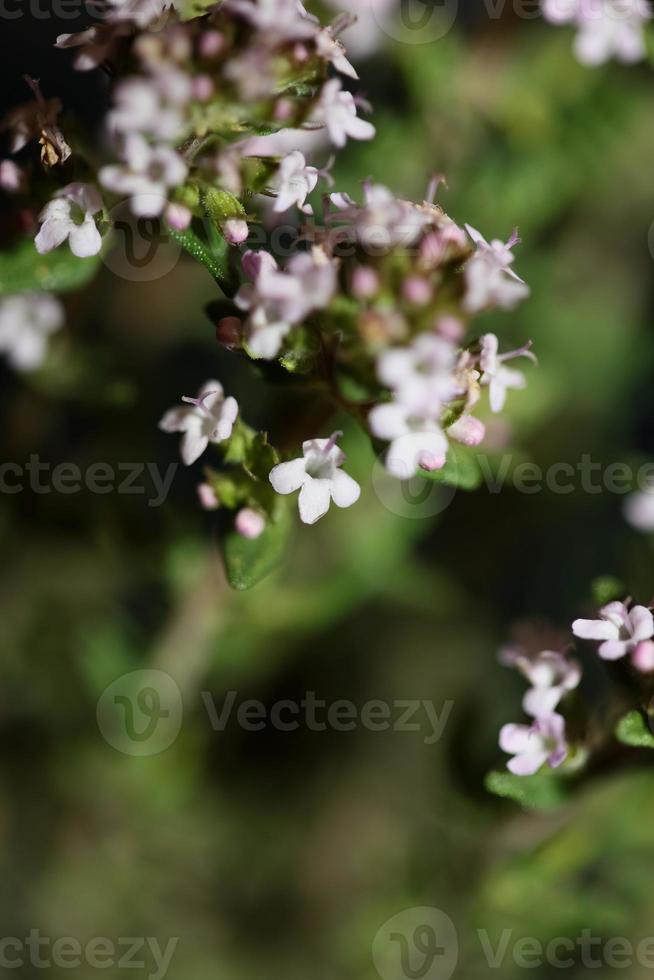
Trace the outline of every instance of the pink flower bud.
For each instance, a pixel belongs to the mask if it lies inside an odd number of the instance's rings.
[[[203,74],[198,76],[193,79],[192,88],[193,95],[198,101],[205,102],[211,99],[215,91],[214,83],[212,79],[209,75]]]
[[[484,423],[478,419],[470,415],[462,415],[459,419],[450,426],[447,433],[451,438],[462,444],[470,447],[474,447],[480,444],[483,440],[486,432]]]
[[[443,468],[447,458],[443,455],[435,455],[424,452],[420,455],[419,464],[422,469],[430,472],[438,470]]]
[[[228,316],[220,319],[216,325],[216,338],[220,344],[230,349],[238,348],[242,346],[242,324],[240,318],[233,316]]]
[[[208,59],[216,57],[223,50],[225,42],[223,35],[219,32],[215,30],[210,30],[203,33],[200,38],[198,44],[198,51],[201,57]]]
[[[222,225],[222,231],[225,238],[231,245],[237,245],[241,244],[247,240],[249,232],[247,222],[241,219],[229,219]]]
[[[219,500],[215,492],[211,486],[206,482],[198,485],[197,492],[201,507],[205,510],[209,511],[216,510],[219,506]]]
[[[192,213],[187,207],[181,204],[172,202],[166,207],[165,217],[168,225],[173,229],[180,232],[186,230],[190,225],[192,218]]]
[[[405,300],[410,303],[419,306],[423,306],[427,304],[432,297],[432,288],[429,282],[425,279],[419,276],[408,276],[404,281],[402,287],[402,294]]]
[[[5,159],[0,162],[0,188],[9,192],[17,192],[23,189],[25,175],[19,166],[12,160]]]
[[[457,344],[462,338],[465,331],[464,325],[457,317],[449,315],[445,315],[438,318],[435,325],[436,332],[441,336]]]
[[[274,117],[276,121],[285,121],[292,117],[294,111],[294,107],[291,100],[284,98],[280,98],[276,103],[274,107]]]
[[[631,661],[635,669],[643,673],[654,671],[654,642],[651,640],[646,640],[638,643],[632,654]]]
[[[265,529],[266,523],[265,519],[261,513],[250,508],[243,508],[237,514],[235,520],[235,529],[239,535],[248,539],[255,539],[259,537]]]
[[[293,53],[296,61],[301,63],[307,60],[309,56],[306,46],[298,42],[293,49]]]
[[[378,274],[371,266],[358,266],[354,271],[352,275],[351,286],[354,296],[359,299],[369,299],[376,295],[379,289],[380,283]]]

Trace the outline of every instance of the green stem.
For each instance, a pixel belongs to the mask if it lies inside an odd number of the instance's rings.
[[[228,253],[229,247],[226,241],[222,240],[212,252],[191,227],[183,231],[178,231],[169,228],[168,230],[172,238],[176,241],[190,254],[204,265],[227,296],[233,295],[233,278],[230,272],[228,262]]]

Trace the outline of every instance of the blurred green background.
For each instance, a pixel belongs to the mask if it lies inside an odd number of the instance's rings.
[[[643,749],[582,783],[566,805],[531,814],[485,793],[484,773],[503,762],[496,743],[499,725],[521,719],[522,682],[496,663],[496,651],[517,623],[544,619],[558,629],[589,608],[591,578],[614,573],[645,603],[654,591],[651,544],[622,520],[623,495],[605,493],[458,492],[435,516],[416,518],[411,500],[391,504],[372,487],[373,458],[364,438],[349,428],[344,445],[363,488],[361,503],[296,532],[285,567],[250,593],[236,594],[224,584],[212,517],[200,511],[194,491],[203,467],[179,468],[166,504],[149,508],[146,495],[3,493],[0,702],[1,935],[122,936],[180,937],[167,977],[174,979],[366,980],[375,976],[371,942],[384,921],[407,907],[436,906],[454,920],[461,946],[457,977],[497,975],[484,958],[476,930],[535,937],[624,936],[635,942],[654,933],[651,760]],[[504,240],[519,225],[516,267],[533,294],[517,311],[479,320],[512,347],[532,338],[540,366],[527,368],[529,389],[509,396],[507,452],[545,467],[558,461],[637,462],[654,458],[651,382],[654,365],[652,259],[648,242],[653,215],[654,83],[649,66],[584,69],[572,59],[570,32],[510,14],[491,21],[481,6],[467,8],[443,37],[430,43],[387,42],[360,66],[361,88],[375,106],[376,142],[349,146],[336,165],[337,186],[359,196],[361,179],[369,175],[418,200],[434,170],[448,176],[438,200],[453,218]],[[216,295],[206,272],[180,257],[168,274],[151,282],[131,282],[106,268],[87,289],[65,300],[70,320],[40,375],[22,378],[0,367],[4,458],[23,465],[34,452],[47,463],[177,462],[177,439],[157,432],[163,411],[214,375],[240,400],[249,422],[268,427],[274,441],[303,410],[297,393],[282,397],[216,343],[202,306]],[[220,705],[230,689],[270,706],[282,698],[366,701],[421,698],[454,704],[441,741],[425,745],[425,732],[244,731],[232,720],[223,732],[213,732],[199,692],[208,690]],[[96,721],[96,702],[108,683],[143,666],[167,670],[184,692],[184,722],[175,744],[157,756],[138,758],[119,753],[101,737]],[[500,974],[509,980],[525,974],[508,953]],[[579,960],[563,974],[575,978],[589,970]],[[649,972],[635,964],[621,975],[640,978]],[[528,971],[549,978],[552,965]]]

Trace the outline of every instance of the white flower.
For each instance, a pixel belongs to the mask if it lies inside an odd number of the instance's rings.
[[[233,397],[224,397],[223,387],[218,381],[210,380],[205,383],[196,398],[185,397],[181,399],[187,404],[170,409],[160,420],[159,427],[163,432],[180,432],[184,433],[181,443],[181,456],[185,465],[191,465],[201,456],[210,442],[216,444],[229,439],[238,414],[238,404]]]
[[[575,54],[582,64],[593,66],[601,64],[613,57],[620,61],[628,63],[639,61],[646,57],[646,47],[643,26],[652,17],[647,0],[543,0],[543,14],[550,22],[558,24],[573,22],[578,30],[574,43]]]
[[[578,638],[603,641],[598,648],[599,655],[605,660],[616,660],[635,650],[639,643],[651,639],[654,634],[654,620],[649,609],[641,605],[636,605],[629,609],[624,603],[615,601],[608,604],[599,610],[600,620],[576,619],[572,625],[572,631]]]
[[[261,43],[273,45],[286,41],[307,39],[315,36],[318,29],[318,20],[307,12],[300,0],[248,0],[225,0],[224,9],[241,15],[260,32]]]
[[[187,165],[176,150],[164,145],[151,147],[143,137],[135,133],[131,133],[126,137],[124,151],[125,164],[102,167],[99,173],[100,180],[105,187],[117,193],[129,195],[132,212],[138,217],[156,217],[163,211],[167,203],[169,189],[181,185],[185,179],[188,171]]]
[[[48,336],[62,326],[64,321],[64,313],[62,305],[56,297],[47,293],[26,292],[10,295],[0,298],[0,350],[17,370],[28,371],[38,368],[45,358]]]
[[[489,243],[480,233],[467,224],[466,230],[478,248],[465,265],[466,293],[463,302],[464,309],[470,313],[476,313],[488,307],[498,306],[503,309],[511,309],[529,294],[529,288],[510,267],[514,260],[512,249],[519,241],[515,232],[505,244],[496,239]]]
[[[300,489],[298,505],[301,520],[307,524],[313,524],[328,512],[331,500],[340,508],[346,508],[354,504],[360,496],[360,487],[354,479],[340,469],[346,456],[335,443],[340,433],[334,433],[330,439],[313,439],[303,443],[303,457],[279,464],[271,470],[269,478],[274,490],[280,494],[289,494]]]
[[[273,209],[277,213],[283,212],[295,205],[306,214],[312,214],[312,208],[305,204],[306,198],[316,187],[320,173],[317,168],[307,165],[304,155],[298,150],[294,150],[283,158],[280,163],[277,178],[277,196]]]
[[[337,71],[354,79],[358,79],[358,74],[346,56],[346,51],[344,45],[334,36],[330,26],[319,31],[315,39],[316,47],[318,54],[322,59],[331,63]]]
[[[385,460],[385,465],[389,473],[399,479],[406,480],[414,476],[421,468],[427,470],[440,469],[444,465],[448,449],[447,439],[442,429],[436,420],[413,416],[407,407],[396,402],[389,402],[375,406],[369,414],[368,421],[372,433],[379,438],[390,441]]]
[[[654,530],[654,486],[650,489],[645,491],[640,491],[630,494],[626,499],[624,505],[624,514],[625,518],[630,525],[637,530],[643,532],[649,532]]]
[[[357,116],[356,105],[353,95],[348,91],[342,90],[341,83],[338,79],[331,79],[323,85],[318,106],[318,120],[325,125],[332,143],[338,147],[343,147],[348,137],[358,140],[368,140],[373,138],[375,134],[375,127],[369,122],[361,119]]]
[[[429,214],[413,203],[400,199],[385,186],[366,182],[364,186],[364,206],[359,206],[346,194],[336,193],[330,195],[330,201],[341,213],[333,216],[332,220],[343,220],[352,222],[359,240],[364,247],[373,248],[377,251],[400,245],[408,247],[414,243],[422,230],[432,220]]]
[[[160,140],[173,141],[180,137],[184,128],[184,120],[178,104],[167,104],[160,89],[164,76],[162,72],[156,79],[129,77],[117,85],[114,96],[114,108],[107,114],[107,125],[110,132],[121,134],[146,134]]]
[[[520,371],[506,367],[503,362],[509,359],[521,356],[525,356],[535,361],[534,355],[528,350],[528,346],[500,355],[498,353],[498,339],[496,335],[488,333],[482,336],[481,341],[480,367],[482,372],[480,384],[489,388],[489,399],[491,410],[496,413],[501,411],[505,403],[507,389],[524,389],[527,383],[524,374]]]
[[[38,216],[42,225],[35,239],[35,244],[39,253],[44,254],[58,247],[67,239],[72,253],[78,257],[88,257],[96,254],[101,250],[102,240],[93,216],[103,209],[102,199],[95,185],[80,183],[71,183],[59,191]]]
[[[565,721],[559,714],[553,713],[547,717],[536,719],[531,726],[512,724],[503,725],[499,735],[499,743],[502,750],[515,756],[507,762],[507,768],[516,775],[525,776],[535,774],[545,762],[552,768],[560,766],[567,756],[568,749],[565,737]]]
[[[457,361],[456,349],[449,341],[433,334],[420,334],[409,347],[392,347],[380,353],[377,359],[377,375],[382,384],[393,390],[395,401],[419,418],[439,418],[444,403],[455,395],[455,383],[454,372]]]
[[[278,354],[284,338],[291,328],[302,321],[310,312],[327,306],[336,288],[336,267],[319,247],[310,252],[298,253],[289,262],[284,270],[280,270],[270,253],[249,251],[243,256],[243,266],[245,273],[253,282],[240,288],[233,301],[239,308],[250,312],[247,323],[248,347],[252,357],[270,359]]]
[[[122,36],[130,29],[119,25],[100,24],[77,33],[67,33],[58,35],[55,46],[62,49],[73,48],[80,48],[73,62],[75,68],[79,71],[87,71],[95,69],[107,59],[117,38]]]
[[[526,713],[537,718],[551,715],[564,695],[578,686],[581,678],[581,668],[578,662],[554,651],[542,651],[532,657],[520,649],[506,648],[500,651],[500,662],[508,666],[515,666],[525,676],[532,686],[526,693],[523,700],[523,708]]]

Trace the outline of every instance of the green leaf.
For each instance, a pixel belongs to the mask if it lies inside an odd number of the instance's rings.
[[[612,601],[621,600],[626,596],[626,590],[622,582],[613,576],[604,576],[596,578],[591,585],[593,599],[596,605],[601,607]]]
[[[281,562],[285,554],[292,524],[286,503],[283,504],[258,538],[251,540],[245,538],[232,530],[227,533],[222,542],[224,563],[229,584],[238,591],[248,590],[257,584],[274,570]]]
[[[531,776],[517,776],[507,771],[492,771],[487,774],[485,781],[485,788],[491,793],[500,797],[512,800],[529,809],[545,810],[556,808],[564,801],[565,795],[562,783],[560,779],[548,773],[537,773]]]
[[[633,710],[624,716],[618,723],[615,730],[616,737],[621,742],[630,746],[650,748],[654,748],[654,736],[650,730],[644,715],[639,710]]]
[[[32,290],[43,291],[63,292],[80,288],[96,273],[100,260],[100,255],[82,259],[75,257],[67,247],[58,248],[44,255],[38,253],[32,240],[23,240],[15,250],[0,252],[0,294],[13,293]]]
[[[482,484],[482,473],[476,458],[476,454],[471,449],[461,446],[455,446],[450,444],[445,465],[441,470],[428,471],[420,469],[419,474],[426,479],[465,490],[475,490]]]

